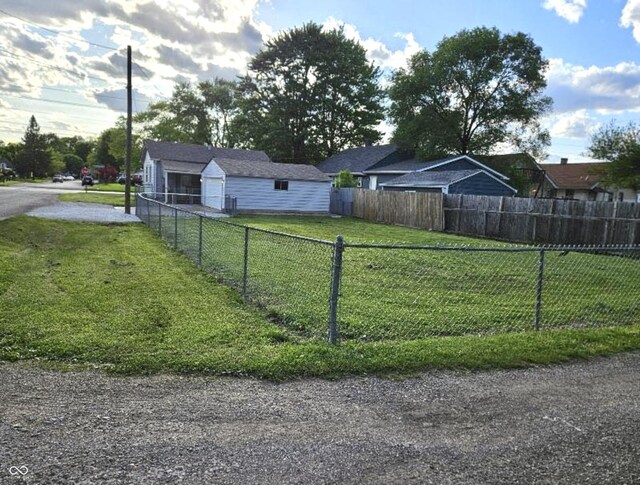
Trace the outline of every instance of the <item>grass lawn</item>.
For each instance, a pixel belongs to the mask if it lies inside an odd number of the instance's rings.
[[[59,200],[66,202],[79,202],[105,204],[116,206],[125,206],[125,199],[124,194],[114,194],[90,192],[77,192],[75,193],[63,194],[59,196]],[[132,207],[135,206],[136,200],[133,196],[130,198]]]
[[[88,186],[87,189],[89,192],[94,191],[100,192],[100,191],[123,192],[125,192],[125,185],[117,183],[99,183],[92,186]],[[133,185],[131,191],[131,193],[135,192],[134,191]]]
[[[264,314],[245,306],[236,292],[220,285],[186,259],[167,248],[163,242],[141,225],[104,225],[55,221],[22,216],[0,221],[0,331],[0,359],[33,361],[63,367],[88,367],[123,373],[172,372],[200,372],[222,375],[249,375],[274,379],[308,376],[334,377],[355,374],[407,374],[430,368],[468,368],[511,367],[551,363],[640,348],[640,326],[505,334],[501,335],[444,337],[408,341],[366,342],[351,341],[335,346],[304,338],[287,327],[272,323]]]
[[[38,178],[34,179],[26,178],[16,178],[4,181],[0,181],[0,187],[6,186],[10,186],[19,184],[28,183],[40,183],[51,182],[51,178]]]
[[[338,316],[341,337],[350,339],[369,340],[421,338],[427,336],[531,329],[535,323],[538,252],[519,253],[366,249],[348,247],[344,253],[341,295]],[[640,260],[607,255],[549,252],[545,257],[541,320],[542,327],[577,327],[640,323]],[[248,286],[255,301],[270,311],[273,317],[305,334],[321,335],[326,329],[330,283],[331,247],[252,231],[249,238]],[[347,242],[377,242],[425,245],[461,245],[503,248],[505,244],[408,228],[382,225],[351,218],[262,216],[235,217],[232,222],[332,241],[341,233]],[[244,230],[207,220],[203,228],[203,266],[238,287],[242,284]],[[180,219],[178,248],[193,256],[198,235],[193,222]],[[170,241],[173,237],[173,223],[170,217],[163,223],[163,236]]]

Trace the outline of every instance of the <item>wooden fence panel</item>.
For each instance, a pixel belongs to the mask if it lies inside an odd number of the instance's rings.
[[[433,193],[377,191],[363,189],[339,189],[332,192],[331,211],[335,213],[354,216],[376,222],[423,228],[473,236],[487,237],[515,242],[562,245],[640,244],[640,204],[636,203],[550,199],[535,199],[464,195],[445,195]]]

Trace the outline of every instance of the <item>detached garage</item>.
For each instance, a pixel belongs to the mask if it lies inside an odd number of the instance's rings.
[[[218,210],[224,209],[227,198],[235,198],[236,209],[240,211],[301,212],[328,213],[331,187],[330,178],[312,165],[286,164],[269,162],[214,158],[201,173],[202,187],[202,204]]]

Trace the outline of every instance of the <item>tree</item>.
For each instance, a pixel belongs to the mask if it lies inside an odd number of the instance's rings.
[[[212,81],[206,81],[199,84],[198,88],[203,100],[209,116],[209,125],[211,128],[210,143],[219,147],[233,147],[236,142],[236,136],[231,130],[231,123],[238,111],[237,94],[238,83],[217,78]]]
[[[64,164],[65,171],[72,174],[79,174],[82,167],[85,166],[85,161],[80,157],[72,153],[63,155],[62,160]]]
[[[335,180],[335,187],[340,188],[357,187],[358,183],[357,179],[353,176],[349,170],[341,170],[338,174]]]
[[[204,99],[197,90],[193,89],[189,83],[180,83],[175,86],[171,99],[150,104],[146,110],[137,114],[133,120],[142,124],[142,137],[166,141],[172,141],[186,143],[204,144],[211,142],[211,125]]]
[[[417,149],[420,155],[428,157],[449,154],[483,154],[491,152],[497,145],[507,143],[539,156],[550,141],[548,133],[539,126],[538,118],[551,108],[551,99],[542,95],[547,83],[544,76],[548,63],[541,55],[541,50],[528,35],[521,33],[502,35],[496,28],[481,28],[464,30],[453,36],[444,38],[433,53],[424,50],[413,56],[407,69],[401,69],[394,73],[389,93],[391,99],[390,116],[396,126],[393,138],[396,143]]]
[[[234,126],[243,136],[245,145],[267,151],[274,160],[299,163],[316,163],[347,147],[376,141],[381,137],[375,126],[383,119],[382,92],[378,84],[379,70],[367,61],[365,50],[360,44],[346,38],[342,29],[325,31],[318,24],[310,23],[281,34],[267,43],[265,49],[256,54],[249,64],[249,72],[240,82],[239,114],[234,121]]]
[[[626,187],[636,190],[640,190],[640,127],[634,123],[621,127],[612,122],[593,134],[588,152],[591,157],[612,162],[607,166],[602,182],[606,185],[617,187]]]
[[[22,177],[44,177],[49,174],[51,161],[51,154],[47,149],[46,138],[40,132],[40,128],[33,114],[30,119],[29,124],[22,139],[23,147],[16,159],[16,170]]]

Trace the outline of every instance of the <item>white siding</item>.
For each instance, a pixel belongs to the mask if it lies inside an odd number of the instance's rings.
[[[201,175],[202,193],[201,200],[201,204],[205,206],[220,210],[223,206],[225,191],[225,174],[216,163],[212,161],[206,166]]]
[[[237,177],[226,177],[225,195],[236,197],[238,210],[258,210],[304,212],[328,212],[331,186],[330,181],[323,182],[288,180],[288,190],[274,190],[275,179],[268,179]]]
[[[157,162],[156,162],[150,158],[148,152],[147,152],[143,163],[144,181],[143,180],[144,191],[150,193],[156,192],[156,168]]]

